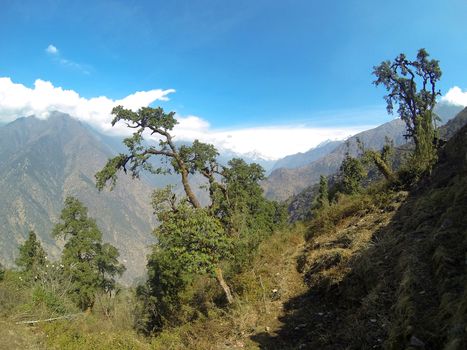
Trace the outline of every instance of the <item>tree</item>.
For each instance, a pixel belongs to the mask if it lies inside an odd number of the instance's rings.
[[[190,145],[177,146],[173,141],[172,130],[177,123],[172,112],[166,113],[160,108],[142,108],[135,112],[119,106],[112,110],[113,117],[112,126],[122,120],[128,127],[136,130],[132,136],[123,141],[128,149],[128,154],[121,154],[109,160],[103,169],[96,174],[96,185],[100,191],[110,182],[111,188],[116,183],[118,170],[128,171],[137,178],[143,169],[156,174],[162,174],[173,171],[179,175],[191,210],[205,218],[204,222],[193,221],[197,225],[205,224],[208,216],[211,223],[220,223],[227,236],[239,238],[246,233],[249,251],[258,238],[252,239],[250,228],[258,228],[267,221],[265,214],[266,209],[271,219],[268,223],[270,229],[274,219],[284,217],[276,214],[278,207],[262,198],[262,191],[258,183],[264,176],[264,170],[257,164],[248,165],[243,160],[233,159],[227,167],[217,163],[218,153],[214,146],[196,140]],[[217,235],[217,226],[213,225],[197,228],[186,226],[180,216],[180,209],[176,198],[168,188],[161,191],[155,191],[152,204],[163,209],[159,214],[162,229],[167,225],[172,225],[174,230],[188,230],[182,234],[190,236],[196,229],[209,240],[212,235]],[[206,179],[211,202],[208,208],[203,208],[191,187],[188,176],[196,173]],[[223,278],[223,274],[218,263],[215,270],[217,279],[225,294],[227,300],[231,302],[233,298],[229,287]],[[160,139],[158,145],[144,144],[143,134],[148,133]],[[148,162],[152,156],[165,157],[166,163],[157,167]],[[215,255],[224,248],[220,246],[207,250],[214,262],[221,258]],[[197,253],[203,253],[203,246],[195,245],[200,251],[189,255],[196,261]],[[159,241],[159,250],[170,250],[169,246],[165,246]],[[222,245],[221,239],[213,243]],[[165,259],[172,255],[165,252]],[[183,211],[186,215],[188,209],[184,207]],[[180,260],[180,257],[173,255],[174,259]],[[167,265],[159,264],[157,269]],[[213,229],[213,232],[208,232],[206,228]],[[177,229],[174,225],[181,225]],[[199,274],[205,270],[198,270]]]
[[[393,114],[394,106],[398,105],[397,111],[401,119],[406,123],[407,131],[406,137],[412,139],[415,145],[414,160],[414,165],[422,171],[429,170],[436,160],[436,116],[433,112],[436,102],[436,97],[442,93],[435,88],[442,74],[438,60],[428,59],[429,55],[425,49],[420,49],[415,60],[408,60],[405,54],[400,54],[393,62],[384,61],[379,65],[374,67],[373,73],[377,79],[373,82],[376,86],[383,85],[389,93],[384,97],[387,103],[387,111]]]
[[[170,132],[177,123],[174,117],[174,112],[165,113],[162,108],[155,108],[145,107],[140,109],[136,112],[126,109],[121,106],[117,106],[111,111],[115,116],[111,123],[113,127],[118,121],[124,121],[128,127],[136,130],[132,136],[124,140],[124,144],[128,147],[129,154],[121,154],[109,160],[104,168],[96,174],[96,184],[98,189],[102,190],[109,181],[111,186],[115,185],[118,170],[130,171],[133,177],[138,177],[141,170],[147,170],[151,172],[161,174],[166,173],[170,170],[163,166],[155,168],[148,160],[153,156],[163,156],[170,160],[175,172],[181,175],[181,180],[188,199],[193,206],[197,208],[201,208],[201,204],[192,189],[188,179],[189,174],[197,170],[201,163],[210,159],[211,154],[204,153],[205,150],[211,151],[209,147],[199,147],[195,149],[186,147],[179,149],[173,141],[173,138]],[[143,131],[160,137],[159,146],[143,146]]]
[[[262,194],[262,190],[258,182],[264,179],[264,169],[257,164],[247,164],[243,159],[235,158],[228,162],[228,166],[223,168],[221,173],[222,177],[222,182],[216,186],[221,189],[217,196],[213,195],[211,209],[215,216],[220,218],[227,230],[231,236],[238,236],[242,230],[246,228],[249,224],[245,220],[255,216],[262,211],[265,200]]]
[[[142,329],[147,332],[160,329],[167,323],[173,324],[178,321],[178,316],[183,300],[183,294],[197,276],[206,275],[215,278],[222,289],[229,303],[233,303],[233,297],[230,288],[224,279],[220,265],[223,260],[229,257],[232,252],[232,239],[227,234],[219,219],[211,215],[208,208],[195,208],[186,201],[177,203],[170,187],[154,191],[152,201],[154,209],[161,224],[154,231],[158,241],[153,247],[148,260],[148,279],[145,285],[139,287],[137,293],[144,306],[141,311],[145,320]]]
[[[373,163],[380,172],[389,182],[393,182],[395,180],[395,176],[392,169],[391,160],[392,156],[394,152],[394,146],[392,140],[386,137],[385,144],[379,152],[371,149],[366,149],[363,143],[358,137],[357,142],[358,147],[362,153],[362,160],[364,164]]]
[[[62,256],[62,263],[64,266],[64,271],[69,277],[72,283],[71,296],[82,310],[93,307],[96,292],[101,291],[109,292],[113,289],[115,284],[114,277],[123,273],[125,269],[124,266],[118,263],[118,250],[109,244],[102,245],[102,234],[98,228],[96,222],[87,216],[87,208],[77,199],[73,197],[66,197],[65,204],[60,216],[60,221],[54,228],[52,234],[55,238],[62,238],[66,240]]]
[[[342,192],[346,194],[355,194],[361,192],[361,182],[364,178],[366,174],[362,164],[359,159],[351,157],[347,152],[347,154],[341,165],[340,171],[342,178],[341,186],[342,188]]]
[[[5,274],[5,270],[2,264],[0,262],[0,280],[1,282],[4,278]]]
[[[29,233],[28,239],[24,242],[24,244],[19,246],[19,256],[16,260],[17,266],[23,271],[29,274],[34,275],[37,271],[45,265],[46,261],[46,254],[40,243],[37,239],[35,232],[31,230]]]
[[[221,221],[229,237],[233,238],[232,244],[235,253],[229,258],[231,272],[238,272],[248,267],[254,253],[262,240],[269,236],[277,228],[283,226],[287,219],[287,213],[284,206],[266,199],[263,195],[263,191],[259,183],[264,177],[264,169],[256,163],[248,164],[243,159],[235,158],[228,162],[227,166],[222,167],[221,173],[221,182],[215,185],[217,190],[211,200],[210,212]]]
[[[100,277],[100,288],[107,293],[111,294],[112,290],[114,290],[116,285],[115,276],[121,276],[125,270],[124,265],[120,264],[118,260],[119,256],[118,249],[108,243],[105,243],[97,247],[99,248],[96,257],[96,262]]]
[[[329,206],[329,202],[328,181],[326,176],[320,175],[319,190],[318,194],[317,201],[318,208],[325,208]]]

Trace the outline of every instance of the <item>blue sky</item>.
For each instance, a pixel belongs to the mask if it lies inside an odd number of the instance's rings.
[[[385,59],[392,59],[402,51],[413,57],[418,48],[425,47],[441,64],[443,76],[440,86],[443,94],[455,85],[467,91],[467,54],[465,17],[467,6],[466,0],[385,1],[381,0],[287,1],[240,0],[232,1],[207,0],[173,1],[26,1],[2,0],[0,15],[0,77],[8,77],[15,83],[32,89],[37,78],[48,81],[56,87],[74,91],[87,100],[101,95],[117,101],[138,91],[174,89],[168,100],[153,102],[184,116],[196,116],[214,130],[231,130],[277,126],[324,128],[347,128],[349,132],[390,120],[384,111],[383,91],[372,86],[371,68]],[[57,52],[45,51],[50,44]]]

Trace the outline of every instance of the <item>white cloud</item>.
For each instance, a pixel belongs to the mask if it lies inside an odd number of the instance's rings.
[[[39,118],[46,119],[52,111],[58,111],[70,114],[73,117],[88,123],[102,132],[111,132],[115,134],[122,134],[126,131],[123,126],[117,126],[113,129],[110,123],[112,119],[111,111],[114,106],[122,105],[127,108],[136,109],[149,105],[157,100],[166,101],[168,94],[175,92],[173,89],[163,90],[159,89],[137,92],[119,100],[114,100],[104,96],[96,97],[88,99],[82,97],[76,92],[72,90],[66,90],[60,87],[55,87],[51,82],[38,79],[34,82],[34,87],[30,88],[23,85],[15,83],[8,77],[0,78],[0,121],[8,122],[22,116],[34,115]]]
[[[47,48],[44,50],[49,54],[54,55],[58,54],[58,50],[54,45],[50,44],[49,44]]]
[[[456,105],[467,107],[467,91],[462,91],[462,89],[456,86],[455,86],[448,90],[448,91],[441,99],[441,101]]]
[[[88,99],[80,96],[77,92],[54,86],[51,82],[38,79],[31,88],[13,82],[9,77],[0,78],[0,121],[7,122],[22,116],[35,115],[39,118],[46,119],[52,111],[61,111],[89,124],[104,133],[115,135],[126,136],[133,132],[120,122],[112,128],[111,123],[112,118],[111,111],[114,106],[119,105],[135,110],[141,107],[150,105],[156,101],[167,101],[169,94],[176,91],[172,89],[160,90],[138,91],[119,100],[114,100],[104,96],[96,97]],[[220,149],[227,149],[241,154],[250,153],[255,153],[271,159],[276,159],[291,154],[305,151],[328,139],[342,139],[371,127],[369,126],[331,128],[298,125],[239,128],[229,130],[213,128],[207,121],[197,116],[184,116],[176,115],[178,122],[173,132],[176,140],[191,141],[195,139],[214,144]]]
[[[277,159],[292,154],[300,152],[304,152],[324,141],[331,139],[343,139],[364,130],[371,128],[373,126],[343,127],[339,128],[321,127],[312,127],[304,125],[275,126],[261,127],[243,128],[228,130],[218,130],[210,128],[208,123],[197,117],[191,116],[187,118],[178,118],[181,124],[176,126],[175,133],[178,139],[191,140],[198,139],[204,142],[215,144],[218,148],[230,150],[240,154],[256,154],[269,159]],[[190,124],[189,128],[186,124]]]
[[[91,67],[88,65],[80,63],[78,63],[72,60],[63,57],[57,47],[51,44],[49,44],[45,51],[52,57],[54,61],[65,67],[67,67],[75,70],[87,75],[90,74]]]

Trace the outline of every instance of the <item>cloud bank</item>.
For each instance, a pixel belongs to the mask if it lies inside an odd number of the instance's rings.
[[[58,111],[66,113],[79,120],[86,122],[101,132],[112,135],[127,136],[132,132],[121,123],[112,128],[111,123],[112,118],[111,111],[114,106],[121,105],[132,110],[151,105],[157,101],[167,101],[174,89],[158,89],[136,92],[121,99],[114,100],[105,96],[94,97],[88,99],[80,96],[77,92],[54,86],[51,82],[37,79],[32,88],[14,82],[8,77],[0,78],[0,122],[10,122],[19,117],[33,115],[42,119],[47,118],[52,111]],[[271,159],[277,159],[287,155],[306,151],[326,140],[342,139],[377,125],[365,125],[345,127],[314,127],[303,124],[282,125],[229,129],[218,129],[210,125],[209,122],[197,116],[183,116],[177,115],[178,124],[175,128],[174,133],[176,139],[182,141],[190,141],[198,139],[204,142],[212,143],[221,149],[229,150],[241,154],[254,154]],[[452,104],[467,106],[467,92],[463,92],[459,87],[452,87],[440,101]]]
[[[449,103],[449,104],[458,105],[462,106],[467,107],[467,91],[462,91],[462,89],[456,86],[455,86],[448,90],[448,91],[441,99],[441,101]]]
[[[112,128],[111,123],[112,118],[111,113],[112,108],[118,105],[122,105],[126,108],[137,109],[143,106],[147,106],[158,100],[163,101],[168,100],[167,94],[175,92],[173,89],[163,90],[159,89],[137,92],[119,100],[113,100],[107,97],[103,96],[87,99],[80,96],[77,92],[56,87],[51,82],[38,79],[35,81],[33,89],[20,84],[14,83],[9,77],[0,78],[0,121],[9,122],[14,120],[19,117],[34,115],[39,118],[43,119],[47,118],[52,111],[58,111],[66,113],[79,120],[86,122],[100,131],[107,133],[119,134],[123,135],[125,131],[122,126],[116,126],[116,128]]]

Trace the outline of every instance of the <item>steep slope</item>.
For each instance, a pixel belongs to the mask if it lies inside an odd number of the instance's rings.
[[[320,144],[316,147],[309,150],[307,152],[290,155],[276,161],[271,171],[281,168],[293,169],[301,167],[306,165],[310,163],[327,155],[333,151],[339,146],[345,142],[343,141],[331,141],[329,140]]]
[[[452,104],[444,101],[442,101],[436,104],[434,111],[438,116],[441,120],[441,124],[444,124],[458,115],[464,108],[463,106],[457,105]]]
[[[361,140],[367,148],[378,149],[382,148],[385,143],[385,137],[391,138],[396,146],[405,143],[405,139],[403,135],[405,130],[405,124],[399,118],[378,127],[358,134],[348,139],[346,143],[342,144],[329,154],[305,166],[295,169],[278,169],[272,172],[270,176],[262,184],[265,194],[269,198],[279,200],[283,200],[318,182],[320,175],[329,175],[335,173],[338,169],[347,152],[354,156],[358,153],[357,138]]]
[[[457,114],[455,118],[451,119],[444,125],[439,129],[440,138],[447,140],[454,136],[455,133],[459,130],[465,125],[467,124],[467,108],[465,108]]]
[[[467,206],[467,126],[464,126],[440,152],[440,159],[431,176],[423,181],[411,192],[390,193],[381,188],[367,194],[345,198],[311,223],[305,249],[297,264],[308,285],[308,291],[292,298],[284,304],[285,315],[280,318],[282,325],[272,333],[263,333],[252,337],[265,349],[436,349],[460,350],[467,348],[467,278],[466,263],[467,241],[467,218],[464,213]]]
[[[318,193],[318,184],[314,184],[288,198],[287,202],[290,218],[292,222],[299,220],[309,219],[311,214],[310,209],[310,203],[312,203]],[[463,126],[467,124],[467,107],[438,129],[439,137],[445,142],[454,136]],[[396,167],[400,164],[405,153],[411,146],[408,143],[400,146],[396,149],[393,161],[393,166]],[[376,179],[380,174],[370,169],[367,180]],[[332,182],[337,180],[336,174],[335,174],[328,177],[328,181],[332,184]]]
[[[57,220],[66,196],[71,195],[78,197],[88,207],[90,216],[95,217],[104,234],[104,239],[119,248],[122,260],[128,268],[127,279],[142,274],[145,267],[145,253],[147,245],[152,241],[151,233],[153,218],[149,204],[150,188],[142,182],[134,181],[123,174],[115,191],[99,193],[94,187],[94,173],[102,167],[112,152],[97,139],[84,125],[64,114],[56,113],[46,120],[40,120],[33,117],[22,118],[0,128],[0,187],[2,191],[0,206],[1,237],[0,242],[1,262],[8,265],[12,263],[17,253],[17,245],[22,243],[30,229],[34,229],[52,257],[59,256],[59,247],[50,234],[53,225]]]

